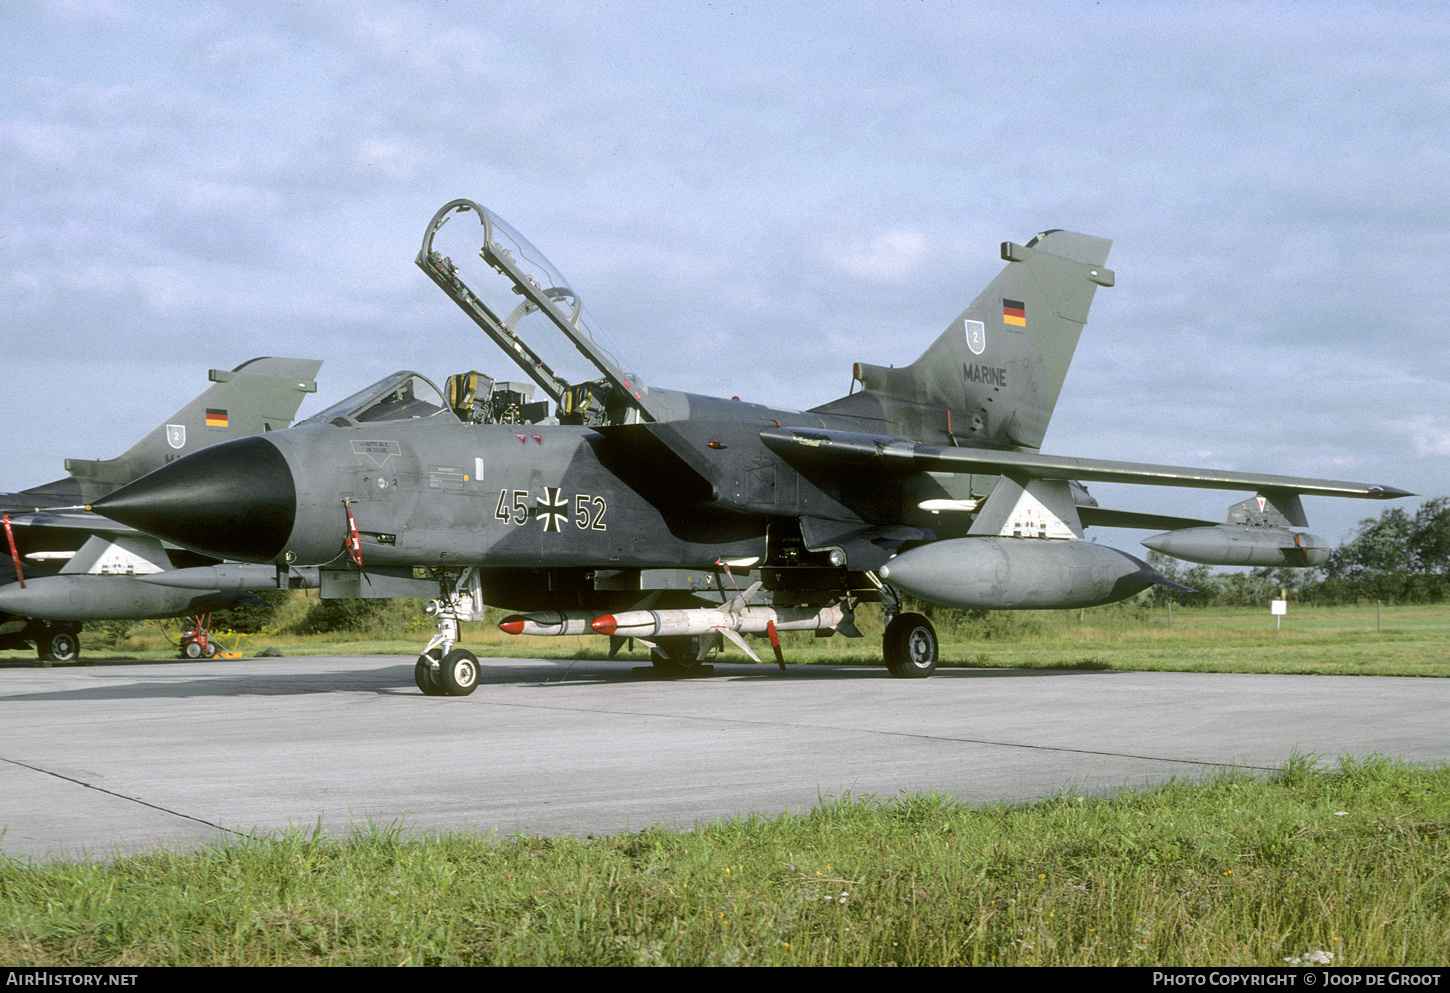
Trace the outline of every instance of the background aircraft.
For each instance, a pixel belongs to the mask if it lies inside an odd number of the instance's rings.
[[[40,509],[35,513],[6,515],[0,570],[0,648],[25,648],[32,643],[43,660],[68,661],[79,655],[81,622],[91,620],[171,617],[210,612],[236,603],[248,586],[273,585],[274,571],[225,566],[225,576],[247,584],[223,591],[205,581],[215,577],[216,558],[164,546],[158,539],[76,508],[189,453],[216,443],[288,427],[305,395],[315,391],[320,361],[267,357],[250,360],[231,370],[210,370],[211,386],[117,458],[99,461],[66,459],[67,477],[16,493],[0,494],[0,507]]]
[[[93,502],[98,512],[203,554],[289,568],[319,566],[324,596],[421,596],[436,589],[439,630],[414,667],[424,693],[466,695],[477,683],[477,659],[456,645],[459,620],[480,617],[485,603],[522,610],[500,626],[516,634],[598,633],[645,640],[661,668],[689,668],[729,638],[749,651],[742,634],[775,634],[800,629],[857,636],[852,613],[862,601],[882,601],[889,618],[883,646],[886,665],[897,677],[927,676],[938,664],[937,635],[926,617],[904,610],[904,596],[967,608],[1068,608],[1112,602],[1168,580],[1134,556],[1080,539],[1090,524],[1167,529],[1166,546],[1214,560],[1310,564],[1323,543],[1291,529],[1305,526],[1301,494],[1370,498],[1407,495],[1380,485],[1044,455],[1038,452],[1097,288],[1113,286],[1106,239],[1057,230],[1000,249],[1006,267],[915,361],[902,367],[856,363],[849,395],[803,413],[655,388],[628,370],[553,265],[502,220],[470,200],[445,204],[427,228],[417,263],[525,372],[532,383],[500,383],[473,372],[455,374],[442,391],[416,372],[397,372],[288,430],[222,444],[188,457]],[[1257,491],[1260,497],[1234,506],[1227,524],[1100,508],[1077,480]],[[433,242],[454,217],[476,217],[482,224],[482,249],[456,226],[467,254],[445,255]],[[564,358],[593,370],[586,380],[565,375],[544,359],[539,339],[565,345]]]

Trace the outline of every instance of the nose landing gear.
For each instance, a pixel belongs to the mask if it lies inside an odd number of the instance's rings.
[[[440,574],[441,594],[440,599],[428,601],[427,612],[437,620],[439,630],[419,656],[415,665],[415,683],[424,694],[430,696],[467,696],[475,690],[479,682],[480,670],[478,659],[471,651],[457,647],[460,620],[482,620],[483,609],[478,569],[470,567],[458,573]]]

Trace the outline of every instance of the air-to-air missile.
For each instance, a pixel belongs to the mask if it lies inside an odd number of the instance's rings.
[[[634,610],[599,616],[589,624],[594,632],[617,637],[650,638],[693,636],[727,630],[745,634],[767,634],[772,627],[777,631],[837,631],[848,623],[847,613],[838,607],[810,608],[745,607],[738,610],[706,608],[664,610]]]
[[[607,635],[615,639],[637,639],[650,644],[655,639],[677,640],[721,633],[769,635],[789,631],[814,631],[826,634],[837,632],[857,637],[852,619],[841,607],[805,608],[750,606],[738,603],[714,608],[642,609],[601,614],[597,611],[544,611],[506,616],[497,626],[503,632],[518,635],[549,636]]]
[[[1130,555],[1083,540],[1087,526],[1196,530],[1212,523],[1101,508],[1079,482],[1114,482],[1258,492],[1228,524],[1303,527],[1299,494],[1382,499],[1406,493],[1379,485],[1047,455],[1039,450],[1096,289],[1114,285],[1106,239],[1055,230],[1001,248],[1003,270],[915,361],[890,366],[856,362],[848,395],[804,412],[653,388],[628,371],[563,277],[533,245],[479,204],[459,199],[438,210],[426,229],[417,264],[533,381],[505,384],[472,371],[450,377],[443,391],[415,371],[398,372],[291,428],[197,452],[95,502],[99,512],[214,558],[320,569],[322,595],[428,597],[440,628],[415,663],[415,682],[425,694],[467,695],[478,682],[478,659],[458,644],[460,620],[483,620],[486,603],[516,611],[499,625],[513,634],[605,634],[646,639],[660,668],[691,667],[722,638],[803,628],[855,636],[851,618],[859,604],[879,601],[888,617],[882,652],[893,675],[921,678],[936,668],[940,652],[930,620],[903,608],[906,593],[936,604],[992,609],[1063,608],[1111,602],[1172,581]],[[582,379],[567,379],[544,361],[533,342],[561,337],[593,369]],[[457,217],[478,218],[482,248],[462,220],[448,229],[463,250],[446,256],[434,239]],[[1198,547],[1194,535],[1181,533],[1172,545]]]
[[[498,625],[499,630],[512,635],[547,636],[578,636],[592,633],[592,623],[599,615],[598,611],[557,611],[551,610],[506,616]]]

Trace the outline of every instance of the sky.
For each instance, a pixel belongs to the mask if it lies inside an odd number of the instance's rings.
[[[1055,454],[1387,483],[1430,497],[1450,494],[1450,183],[1450,8],[1442,3],[908,2],[753,3],[555,2],[144,3],[121,0],[11,0],[0,9],[0,258],[7,451],[0,489],[15,490],[61,477],[64,458],[113,458],[204,388],[207,371],[274,354],[325,361],[302,417],[399,368],[415,369],[437,382],[466,369],[523,377],[413,264],[427,222],[444,202],[467,197],[493,209],[548,255],[642,378],[653,385],[804,410],[847,393],[853,361],[902,365],[914,359],[1000,270],[999,243],[1059,227],[1113,239],[1114,288],[1100,289],[1042,450]],[[1245,493],[1092,485],[1102,505],[1216,519]],[[1385,504],[1308,497],[1311,530],[1337,543]]]

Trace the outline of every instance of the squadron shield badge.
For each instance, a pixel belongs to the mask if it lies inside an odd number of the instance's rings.
[[[983,322],[970,320],[964,320],[964,328],[967,343],[973,354],[981,355],[985,348],[985,331]]]
[[[180,449],[184,447],[186,434],[185,425],[168,424],[166,428],[166,436],[168,444],[174,449]]]

